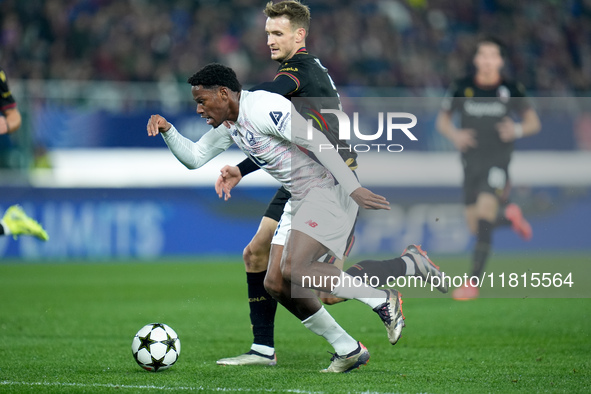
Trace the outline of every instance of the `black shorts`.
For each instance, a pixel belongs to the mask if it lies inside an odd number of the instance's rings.
[[[471,205],[475,204],[479,194],[484,192],[492,194],[498,197],[501,202],[507,200],[510,188],[508,169],[509,162],[477,161],[469,161],[463,160],[464,174],[464,181],[463,185],[464,197],[464,201],[465,205]]]
[[[279,222],[284,210],[285,205],[291,196],[291,194],[282,186],[278,190],[269,204],[263,216],[267,217]]]

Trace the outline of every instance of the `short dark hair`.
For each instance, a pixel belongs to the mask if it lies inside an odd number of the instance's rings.
[[[242,87],[238,80],[235,72],[229,67],[216,63],[212,63],[205,66],[189,78],[187,82],[193,86],[197,86],[202,85],[205,89],[210,89],[222,86],[226,87],[233,91],[237,92],[241,91]]]
[[[506,56],[506,48],[503,42],[497,38],[493,36],[481,36],[477,41],[475,50],[474,54],[476,54],[481,45],[486,44],[491,44],[495,45],[499,48],[499,52],[501,56],[501,57],[505,58]]]
[[[309,30],[311,17],[309,7],[296,0],[286,0],[274,4],[271,0],[268,2],[263,12],[268,18],[274,18],[284,16],[289,20],[294,30],[298,28],[304,28],[307,34]]]

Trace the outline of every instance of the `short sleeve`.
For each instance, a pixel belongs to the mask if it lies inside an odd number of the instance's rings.
[[[0,69],[0,111],[4,111],[8,109],[16,107],[16,102],[9,88],[7,78],[4,70]]]

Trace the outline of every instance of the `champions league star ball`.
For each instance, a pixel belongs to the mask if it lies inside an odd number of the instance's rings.
[[[177,334],[172,328],[165,324],[161,323],[151,323],[141,328],[134,337],[131,346],[134,359],[141,367],[149,371],[157,372],[168,368],[176,362],[180,354],[181,344]]]

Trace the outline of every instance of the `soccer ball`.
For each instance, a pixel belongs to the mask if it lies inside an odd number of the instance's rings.
[[[176,362],[180,354],[181,344],[177,334],[172,328],[165,324],[161,323],[152,323],[146,325],[139,330],[133,339],[131,347],[133,356],[136,362],[143,368],[149,371],[157,372],[168,368]]]

